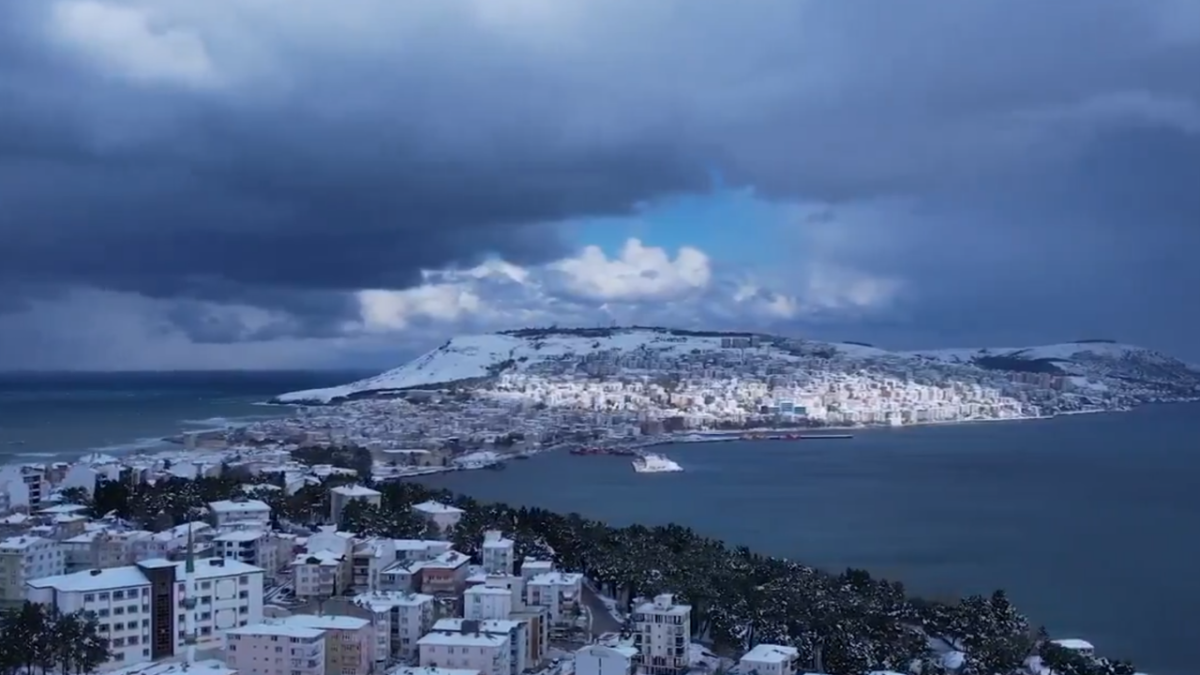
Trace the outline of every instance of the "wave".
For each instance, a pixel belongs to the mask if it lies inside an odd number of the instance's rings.
[[[188,419],[180,420],[180,424],[190,427],[204,427],[204,430],[221,430],[232,427],[243,427],[258,421],[277,418],[277,415],[243,415],[231,417],[220,416],[198,419]]]

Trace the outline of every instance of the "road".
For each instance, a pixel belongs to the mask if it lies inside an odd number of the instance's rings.
[[[604,633],[619,632],[623,624],[612,617],[604,603],[592,589],[589,585],[585,584],[582,590],[583,601],[592,616],[591,631],[593,635],[600,635]]]

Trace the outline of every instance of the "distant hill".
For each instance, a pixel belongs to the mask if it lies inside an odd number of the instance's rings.
[[[500,333],[457,337],[404,365],[369,378],[335,387],[282,394],[273,401],[279,403],[327,403],[425,388],[469,387],[481,385],[506,372],[537,371],[538,367],[578,363],[621,355],[636,363],[644,363],[643,370],[654,370],[675,357],[727,350],[754,350],[782,371],[812,367],[856,370],[886,361],[891,370],[939,368],[1040,373],[1063,377],[1095,378],[1146,384],[1156,391],[1189,392],[1200,386],[1200,375],[1179,360],[1151,350],[1106,340],[1083,340],[1071,343],[1015,348],[980,348],[893,352],[856,342],[830,343],[744,332],[698,331],[655,327],[569,328],[526,328]]]

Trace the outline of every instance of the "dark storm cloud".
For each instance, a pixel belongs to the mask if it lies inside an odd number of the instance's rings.
[[[0,200],[6,206],[0,220],[0,282],[93,286],[151,295],[259,302],[300,310],[343,310],[350,305],[327,293],[365,288],[403,288],[418,282],[420,269],[470,262],[489,252],[519,263],[548,259],[564,250],[552,221],[582,214],[619,212],[654,194],[702,184],[703,174],[665,135],[583,149],[554,138],[538,138],[518,120],[489,125],[490,111],[438,94],[436,68],[418,79],[412,71],[388,78],[388,62],[325,61],[299,50],[282,50],[304,82],[296,93],[271,99],[252,92],[189,91],[174,87],[137,87],[85,72],[31,37],[46,16],[21,2],[1,10],[0,24],[29,29],[0,52],[0,111]],[[294,293],[326,293],[319,301],[293,297]],[[450,132],[456,139],[431,139],[430,130]],[[496,87],[495,96],[522,96]]]
[[[903,205],[843,227],[848,237],[868,236],[838,255],[866,271],[907,280],[911,304],[904,308],[926,337],[975,339],[1015,325],[1105,330],[1104,308],[1144,319],[1196,279],[1186,264],[1196,238],[1195,141],[1200,125],[1200,13],[1194,0],[1038,0],[789,2],[762,6],[716,0],[594,2],[361,0],[297,9],[289,1],[154,3],[106,0],[105,5],[153,11],[146,34],[91,14],[86,30],[90,53],[53,30],[68,0],[7,0],[0,13],[0,290],[102,287],[180,301],[170,317],[198,340],[224,342],[294,333],[332,335],[357,308],[346,293],[362,288],[403,288],[419,281],[419,269],[469,263],[490,252],[520,264],[550,259],[564,251],[556,222],[581,215],[625,212],[640,200],[703,186],[714,164],[732,184],[755,184],[774,197],[831,203],[833,210],[882,203]],[[206,300],[281,311],[253,325],[214,310]],[[1168,319],[1155,319],[1144,330],[1169,331]],[[171,51],[154,51],[150,41],[171,42]]]

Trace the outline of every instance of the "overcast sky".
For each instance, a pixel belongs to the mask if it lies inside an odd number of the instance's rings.
[[[747,328],[896,347],[1011,346],[1086,338],[1114,338],[1200,359],[1200,3],[1195,0],[813,0],[312,0],[3,0],[0,4],[0,369],[265,368],[390,365],[453,334],[518,326],[627,323]]]

